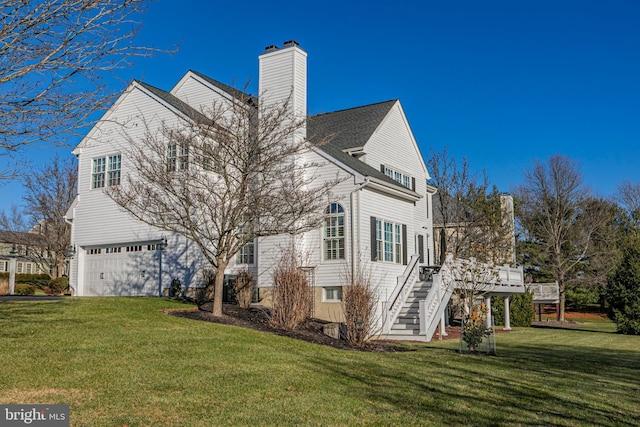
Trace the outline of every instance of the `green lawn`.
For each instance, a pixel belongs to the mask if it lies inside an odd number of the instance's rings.
[[[77,298],[54,302],[0,302],[0,364],[0,403],[70,403],[72,426],[116,426],[285,425],[298,424],[325,425],[640,425],[640,337],[615,335],[613,325],[603,322],[583,325],[580,329],[525,328],[497,336],[498,356],[457,355],[457,340],[407,346],[416,351],[380,354],[338,350],[260,332],[167,316],[161,310],[185,306],[171,301],[141,298]]]

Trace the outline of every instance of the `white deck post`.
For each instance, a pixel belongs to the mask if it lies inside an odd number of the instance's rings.
[[[491,329],[492,325],[491,308],[491,297],[489,296],[485,296],[485,306],[487,310],[486,319],[486,327]]]
[[[9,293],[10,295],[14,295],[15,289],[15,285],[16,263],[16,255],[12,253],[10,260],[10,267],[9,288]]]
[[[505,324],[503,330],[511,330],[510,323],[510,309],[509,304],[510,298],[511,297],[507,296],[504,299],[504,314]]]
[[[446,316],[444,311],[443,311],[440,322],[440,337],[448,336],[445,329],[446,321]]]

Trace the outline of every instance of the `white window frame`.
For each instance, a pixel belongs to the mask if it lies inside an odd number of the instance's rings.
[[[121,169],[122,161],[120,152],[112,155],[93,158],[92,163],[91,185],[91,189],[96,189],[119,185],[121,180]]]
[[[330,286],[328,287],[323,287],[323,302],[338,303],[342,302],[342,287],[338,286]]]
[[[398,264],[403,264],[403,255],[402,224],[380,219],[376,219],[376,259],[380,262],[390,262]]]
[[[105,183],[106,157],[100,157],[98,158],[94,158],[92,162],[92,174],[91,189],[97,189],[105,187],[106,181]]]
[[[122,165],[121,158],[121,154],[115,154],[107,157],[107,186],[111,186],[120,185],[121,179],[121,169]]]
[[[325,210],[325,214],[323,230],[323,259],[326,261],[339,261],[346,259],[345,240],[346,236],[345,215],[344,209],[340,203],[334,202],[329,205]]]
[[[392,179],[405,188],[412,189],[412,176],[398,170],[391,168],[384,164],[384,171],[385,175]]]
[[[246,243],[237,253],[236,262],[237,264],[241,264],[254,265],[255,263],[255,240],[250,240],[252,241]]]
[[[189,147],[179,144],[171,144],[167,146],[167,170],[170,172],[183,171],[188,169],[189,159]]]

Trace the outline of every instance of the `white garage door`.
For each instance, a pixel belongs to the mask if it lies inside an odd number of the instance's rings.
[[[158,287],[159,257],[155,244],[131,244],[119,246],[86,247],[83,295],[92,296],[100,295],[105,296],[157,296],[159,292]]]

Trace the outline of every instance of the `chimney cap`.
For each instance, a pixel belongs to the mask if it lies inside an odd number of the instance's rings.
[[[298,42],[295,40],[287,40],[289,41],[285,41],[283,45],[284,48],[293,47],[298,47],[300,46]]]
[[[266,53],[275,51],[279,50],[278,46],[276,45],[269,45],[265,47],[264,52]]]

